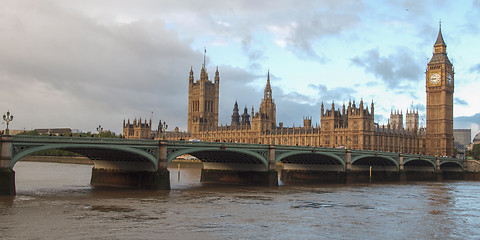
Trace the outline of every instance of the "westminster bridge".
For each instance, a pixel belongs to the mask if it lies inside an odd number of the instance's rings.
[[[353,182],[379,180],[419,180],[423,179],[434,180],[461,176],[464,171],[464,161],[459,159],[401,153],[316,147],[210,142],[120,139],[110,138],[81,138],[46,136],[2,136],[0,142],[0,195],[15,195],[15,177],[14,166],[22,158],[45,150],[58,149],[70,151],[88,157],[93,163],[91,182],[92,186],[130,187],[148,189],[170,189],[170,175],[167,168],[174,159],[185,154],[194,156],[204,163],[200,181],[226,182],[253,185],[278,186],[278,169],[282,169],[280,175],[282,181],[311,181],[328,183],[333,182]]]

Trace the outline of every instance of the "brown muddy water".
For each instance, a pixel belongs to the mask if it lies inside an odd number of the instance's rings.
[[[17,193],[14,197],[0,196],[0,239],[480,239],[480,182],[455,181],[443,182],[420,182],[404,184],[343,184],[329,185],[307,184],[283,184],[278,187],[252,187],[233,185],[200,183],[200,168],[181,168],[180,182],[177,177],[177,168],[170,168],[172,191],[148,191],[109,189],[92,189],[89,184],[92,166],[54,163],[20,162],[15,165]]]

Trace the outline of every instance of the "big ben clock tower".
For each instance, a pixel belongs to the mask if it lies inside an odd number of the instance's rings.
[[[434,45],[434,53],[427,67],[426,74],[427,119],[426,142],[426,153],[429,155],[450,156],[454,156],[453,121],[453,104],[454,82],[454,70],[452,64],[447,57],[446,46],[441,31],[441,25],[440,25],[437,39]]]

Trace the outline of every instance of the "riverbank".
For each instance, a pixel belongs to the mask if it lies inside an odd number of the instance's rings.
[[[93,165],[93,161],[86,157],[78,157],[58,156],[28,156],[23,158],[19,161],[28,162],[41,162],[62,163],[77,164],[88,165]]]

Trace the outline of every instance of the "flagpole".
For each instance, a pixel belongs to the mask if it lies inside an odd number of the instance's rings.
[[[206,47],[204,47],[204,59],[203,68],[205,68],[206,58]]]

